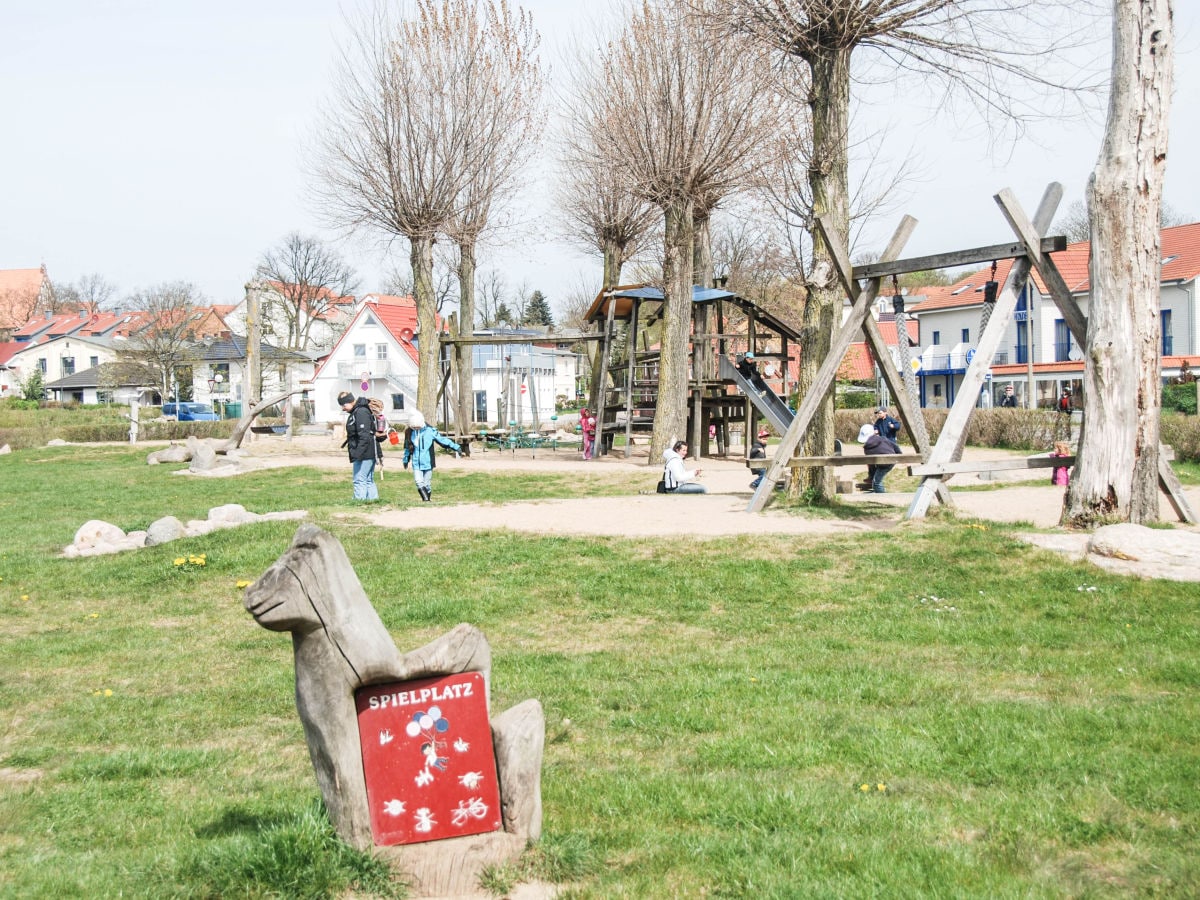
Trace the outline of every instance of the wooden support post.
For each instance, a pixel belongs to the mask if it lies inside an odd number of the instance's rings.
[[[634,385],[635,365],[637,350],[637,335],[639,319],[640,301],[635,298],[632,303],[631,317],[627,337],[626,415],[624,458],[628,459],[631,455],[632,426],[634,402]]]
[[[608,372],[611,350],[614,321],[615,299],[610,293],[608,299],[608,307],[605,323],[604,338],[601,351],[598,399],[595,412],[597,419],[596,439],[599,443],[599,450],[594,452],[607,454],[608,450],[605,425],[608,403]]]
[[[988,370],[1015,309],[1018,296],[1028,277],[1033,262],[1028,255],[1017,259],[1011,268],[1005,284],[996,301],[996,307],[976,347],[976,353],[964,376],[957,396],[928,460],[928,464],[940,464],[955,461],[955,457]],[[1033,221],[1033,228],[1040,242],[1040,234],[1049,228],[1062,195],[1062,186],[1053,182],[1046,189]],[[943,478],[937,475],[924,477],[905,515],[909,518],[923,518]]]
[[[822,362],[791,423],[775,452],[775,458],[751,499],[748,512],[761,511],[782,472],[787,457],[791,456],[817,411],[834,379],[849,345],[862,328],[879,288],[879,278],[874,278],[854,302],[849,316],[833,340],[829,353]],[[916,225],[916,219],[905,215],[881,258],[885,261],[896,260]],[[826,241],[833,254],[844,256],[845,250],[827,236]],[[818,225],[827,232],[822,218],[818,216]],[[841,267],[849,271],[849,262],[842,261]],[[747,446],[751,436],[747,432]]]

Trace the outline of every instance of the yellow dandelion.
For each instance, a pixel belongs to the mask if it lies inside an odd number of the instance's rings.
[[[174,565],[177,567],[185,565],[187,561],[187,559],[183,557],[179,557],[174,560]]]
[[[879,792],[886,792],[887,788],[886,784],[882,783],[878,783],[876,787]]]
[[[1132,625],[1127,623],[1125,627],[1130,630],[1131,626]]]
[[[90,618],[94,619],[99,618],[99,614],[97,613],[92,613],[91,615],[90,613]]]
[[[751,677],[750,680],[752,682],[757,682],[760,680],[756,677]]]
[[[28,601],[30,596],[26,594],[22,594],[24,595],[21,595],[21,600],[24,601]]]
[[[236,582],[236,587],[239,589],[243,589],[249,586],[253,582],[247,579],[241,579]]]
[[[102,692],[100,690],[96,690],[92,692],[93,697],[94,696],[101,696]]]
[[[113,691],[110,689],[105,689],[103,693],[104,693],[104,696],[109,697],[113,695]]]
[[[860,786],[860,791],[863,792],[867,792],[870,790],[870,786],[865,783]]]

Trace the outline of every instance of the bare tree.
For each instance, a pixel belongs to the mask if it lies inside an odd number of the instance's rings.
[[[482,234],[493,224],[495,211],[511,198],[520,174],[537,145],[546,120],[542,109],[543,75],[537,55],[540,39],[528,13],[501,0],[443,0],[444,15],[456,24],[454,34],[446,35],[447,49],[461,55],[458,100],[470,121],[465,133],[465,152],[470,162],[464,172],[457,202],[444,230],[457,249],[456,269],[459,301],[458,337],[469,337],[475,328],[475,285],[478,245]],[[453,363],[457,374],[456,421],[461,429],[468,429],[474,409],[473,352],[469,343],[456,346]]]
[[[190,368],[197,358],[195,347],[197,306],[206,305],[206,300],[190,283],[172,281],[135,293],[128,298],[127,304],[141,313],[144,324],[130,335],[126,349],[119,354],[120,372],[138,373],[137,377],[157,385],[164,399],[175,393],[178,399],[190,399],[191,385]]]
[[[436,310],[439,315],[445,315],[448,308],[458,303],[458,285],[454,264],[447,262],[443,244],[435,245],[432,275],[432,285]],[[394,267],[385,281],[384,292],[396,296],[414,296],[414,283],[411,268]]]
[[[770,76],[766,55],[737,38],[722,44],[710,40],[681,0],[665,0],[636,10],[622,33],[601,51],[602,77],[591,92],[583,92],[577,99],[601,131],[596,149],[605,155],[596,162],[611,167],[627,182],[632,193],[658,206],[664,212],[663,285],[665,310],[656,416],[650,447],[651,459],[657,459],[670,440],[685,433],[686,418],[688,345],[693,277],[693,219],[697,203],[710,210],[717,200],[747,183],[760,164],[760,150],[772,123],[764,99]]]
[[[67,311],[80,310],[91,316],[111,308],[118,288],[97,272],[79,277],[74,283],[52,284],[53,304],[56,311]]]
[[[414,0],[412,18],[395,20],[383,2],[352,23],[349,44],[343,49],[334,98],[324,113],[315,161],[318,200],[330,221],[344,228],[375,230],[408,240],[420,339],[417,406],[430,421],[435,420],[439,352],[433,284],[433,248],[437,234],[445,231],[463,199],[467,174],[478,169],[480,148],[472,133],[477,126],[470,104],[464,102],[465,79],[472,62],[458,36],[465,25],[462,15],[475,5],[457,0]]]
[[[731,0],[716,7],[694,1],[698,13],[725,33],[751,35],[786,58],[799,62],[797,88],[806,96],[812,140],[804,173],[811,212],[828,217],[836,243],[850,247],[851,199],[848,176],[852,56],[864,50],[864,63],[891,67],[891,77],[920,76],[924,92],[936,95],[938,87],[966,94],[986,116],[1012,122],[1037,110],[1019,103],[1011,83],[1016,80],[1053,90],[1052,76],[1060,44],[1078,39],[1074,33],[1064,40],[1051,13],[1056,5],[1052,0]],[[800,390],[806,390],[831,347],[843,299],[828,249],[816,229],[811,230],[811,262],[806,271],[800,379]],[[831,388],[805,439],[807,452],[827,455],[833,448],[833,392]],[[805,486],[821,496],[833,496],[832,470],[809,469]]]
[[[1158,520],[1159,423],[1161,398],[1159,317],[1161,272],[1160,207],[1168,144],[1168,119],[1175,66],[1171,0],[1115,0],[1111,88],[1108,119],[1100,156],[1087,188],[1092,252],[1089,263],[1090,292],[1084,377],[1084,432],[1080,440],[1079,461],[1067,492],[1063,521],[1076,526],[1089,526],[1108,520],[1150,522]]]
[[[264,320],[283,321],[287,331],[282,347],[299,350],[309,348],[312,343],[314,324],[325,319],[357,289],[357,278],[352,268],[334,251],[317,238],[294,232],[289,234],[274,248],[265,252],[257,267],[257,275],[267,286],[260,314]]]
[[[1090,237],[1090,225],[1088,207],[1083,201],[1076,200],[1069,205],[1063,215],[1052,225],[1051,232],[1057,235],[1064,235],[1070,243],[1088,241]],[[1195,217],[1181,212],[1165,201],[1161,203],[1160,226],[1164,228],[1187,224],[1195,221]]]

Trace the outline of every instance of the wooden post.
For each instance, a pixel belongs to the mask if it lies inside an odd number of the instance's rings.
[[[597,420],[597,429],[596,438],[599,448],[597,452],[607,454],[607,447],[604,428],[607,410],[607,385],[609,361],[611,353],[612,336],[614,320],[615,300],[610,291],[608,298],[608,306],[604,328],[604,336],[599,363],[600,368],[598,382],[599,386],[595,412]]]
[[[640,308],[640,301],[635,297],[632,302],[631,318],[627,334],[627,357],[626,416],[624,457],[628,459],[631,455],[632,423],[633,416],[635,363],[637,351],[637,336]]]

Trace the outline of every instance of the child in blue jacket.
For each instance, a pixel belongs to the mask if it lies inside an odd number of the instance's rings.
[[[405,436],[405,449],[403,459],[403,465],[406,470],[412,462],[415,485],[421,498],[425,502],[431,501],[431,482],[432,470],[436,467],[434,445],[439,444],[457,454],[462,451],[460,445],[439,433],[436,428],[427,425],[422,413],[418,411],[412,414]]]

